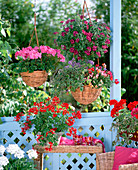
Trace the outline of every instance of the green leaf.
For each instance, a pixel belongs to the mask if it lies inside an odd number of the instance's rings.
[[[10,35],[10,28],[7,28],[7,33],[10,38],[11,33]]]
[[[3,123],[1,119],[0,117],[0,124],[4,124]]]

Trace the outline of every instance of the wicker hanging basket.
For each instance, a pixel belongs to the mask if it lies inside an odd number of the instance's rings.
[[[47,79],[48,73],[45,71],[35,71],[31,73],[30,74],[27,70],[27,72],[23,72],[19,74],[21,75],[23,81],[29,86],[34,87],[38,87],[42,85]]]
[[[75,92],[71,91],[71,93],[75,100],[82,104],[86,105],[91,103],[97,99],[101,92],[102,88],[97,89],[95,88],[90,87],[92,86],[86,85],[83,87],[83,91],[80,91],[80,88],[77,88]]]

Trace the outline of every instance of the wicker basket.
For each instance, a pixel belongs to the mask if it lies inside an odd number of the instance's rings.
[[[82,104],[86,105],[91,103],[97,99],[101,92],[102,88],[97,89],[95,88],[90,87],[92,86],[86,85],[83,87],[83,91],[80,91],[80,88],[77,88],[75,92],[71,91],[71,93],[75,100]]]
[[[47,79],[48,73],[45,71],[35,71],[31,73],[30,74],[27,70],[27,72],[23,72],[19,74],[21,75],[23,81],[29,86],[34,87],[38,87],[42,85]]]
[[[112,170],[114,161],[114,156],[115,152],[106,152],[108,153],[104,153],[96,154],[96,170]],[[131,164],[124,164],[119,166],[119,170],[138,170],[138,163],[135,163]]]

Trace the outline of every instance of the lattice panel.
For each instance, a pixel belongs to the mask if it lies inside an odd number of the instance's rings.
[[[66,154],[61,154],[60,161],[60,169],[62,170],[66,169],[67,170],[89,170],[94,168],[95,166],[96,168],[95,163],[95,156],[96,158],[95,154],[84,154],[72,153],[68,154],[64,153]]]
[[[6,147],[10,144],[18,144],[18,146],[20,146],[25,152],[30,149],[31,149],[33,144],[37,142],[36,141],[32,133],[32,131],[27,132],[26,135],[21,135],[21,129],[18,123],[14,121],[6,121],[1,125],[0,126],[0,141],[1,141],[0,143],[4,145]]]
[[[105,113],[90,113],[85,115],[87,116],[85,117],[84,117],[80,120],[77,121],[74,127],[78,128],[78,134],[84,135],[88,135],[101,140],[104,141],[106,151],[110,151],[114,149],[115,148],[112,148],[113,133],[109,131],[112,122],[112,118],[109,116],[105,115]],[[92,155],[88,154],[78,155],[78,153],[74,154],[75,153],[69,154],[53,154],[49,153],[51,154],[46,154],[43,156],[47,159],[44,160],[44,169],[47,168],[46,170],[69,170],[67,169],[76,170],[96,170],[95,159],[95,154]],[[26,151],[32,148],[32,145],[37,142],[36,141],[33,136],[32,132],[28,132],[27,134],[23,136],[20,134],[21,132],[20,126],[17,122],[13,121],[13,118],[4,118],[5,122],[4,123],[0,125],[0,144],[4,144],[6,148],[9,144],[17,144],[25,151]],[[137,142],[133,142],[132,147],[138,147],[138,143]]]

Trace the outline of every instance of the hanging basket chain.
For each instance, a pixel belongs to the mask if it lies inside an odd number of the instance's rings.
[[[30,39],[29,45],[30,47],[30,43],[31,44],[34,33],[35,32],[36,37],[37,45],[39,48],[39,43],[37,34],[36,23],[36,11],[34,14],[34,28],[33,32],[31,36],[31,41]]]
[[[90,21],[90,23],[92,23],[89,11],[87,5],[86,0],[84,0],[83,9],[82,9],[83,21],[84,19],[84,11],[85,5],[86,7]]]
[[[86,1],[87,0],[84,0],[84,2],[82,12],[83,19],[81,20],[83,20],[82,23],[84,22],[84,9],[86,5],[87,12],[90,20],[91,25],[92,23],[90,15]],[[98,66],[99,64],[99,58],[98,56],[97,60]]]

